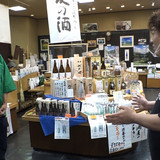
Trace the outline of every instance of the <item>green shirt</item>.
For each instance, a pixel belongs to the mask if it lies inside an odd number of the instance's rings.
[[[2,56],[0,54],[0,107],[2,106],[3,102],[3,95],[4,93],[8,93],[12,91],[16,90],[16,86],[9,71],[7,66]]]

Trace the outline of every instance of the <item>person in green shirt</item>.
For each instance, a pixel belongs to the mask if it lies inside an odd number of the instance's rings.
[[[16,90],[16,86],[9,71],[7,66],[4,60],[0,54],[0,160],[5,160],[5,155],[7,148],[7,120],[5,114],[7,106],[7,94],[12,91]]]

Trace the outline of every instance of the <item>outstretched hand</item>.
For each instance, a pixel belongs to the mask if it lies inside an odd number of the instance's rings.
[[[120,111],[119,112],[106,116],[106,119],[108,123],[117,124],[127,124],[134,123],[134,116],[136,113],[134,110],[128,107],[122,106],[119,107]]]
[[[137,106],[141,109],[144,110],[148,110],[148,106],[146,105],[148,105],[148,101],[147,100],[144,96],[140,95],[135,96],[137,97],[133,97],[132,101],[133,99],[133,101],[132,105],[136,105]]]

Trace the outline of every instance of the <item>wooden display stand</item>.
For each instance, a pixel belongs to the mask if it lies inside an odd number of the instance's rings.
[[[115,153],[109,154],[108,149],[108,138],[92,139],[90,137],[90,128],[88,123],[83,124],[71,127],[70,130],[70,139],[68,140],[63,140],[57,139],[59,140],[54,139],[54,135],[44,136],[44,134],[41,126],[39,121],[39,117],[35,115],[31,115],[34,113],[33,109],[25,113],[22,117],[23,120],[25,120],[29,121],[29,126],[30,136],[31,146],[36,149],[48,150],[52,151],[69,153],[76,154],[91,156],[109,156],[121,154],[125,153],[132,150],[136,147],[138,143],[133,143],[131,148],[121,151]]]
[[[8,94],[8,98],[7,99],[8,103],[12,103],[8,106],[10,106],[11,119],[12,121],[13,133],[17,131],[18,130],[18,126],[17,113],[18,103],[17,94],[17,90],[13,91],[9,93]]]

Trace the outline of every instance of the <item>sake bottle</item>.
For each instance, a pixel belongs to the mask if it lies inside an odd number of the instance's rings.
[[[74,103],[72,103],[70,113],[71,113],[71,117],[74,117],[75,115]]]
[[[106,77],[106,67],[104,62],[104,58],[102,58],[101,73],[101,76],[104,77]]]
[[[54,65],[52,74],[52,78],[58,78],[58,70],[56,62],[56,60],[54,60]]]
[[[115,85],[114,81],[111,81],[109,85],[109,95],[112,96],[113,96],[113,92],[115,91]]]
[[[69,60],[67,59],[66,72],[66,78],[71,78],[71,69],[69,65]]]
[[[94,60],[92,71],[93,69],[92,75],[94,78],[97,77],[98,73],[98,70],[96,62],[96,57]]]
[[[122,78],[121,89],[124,95],[125,93],[126,95],[126,86],[127,86],[124,80],[124,78]]]
[[[53,114],[53,109],[52,102],[50,102],[49,107],[49,111],[48,113],[51,117]]]
[[[62,104],[62,109],[61,116],[64,117],[65,117],[65,115],[66,111],[63,103]]]
[[[65,71],[63,65],[62,58],[60,62],[59,75],[60,80],[61,79],[65,78]]]
[[[60,116],[61,115],[60,110],[59,104],[57,104],[57,116]]]
[[[57,110],[56,103],[52,103],[53,111],[53,116],[57,116]]]

